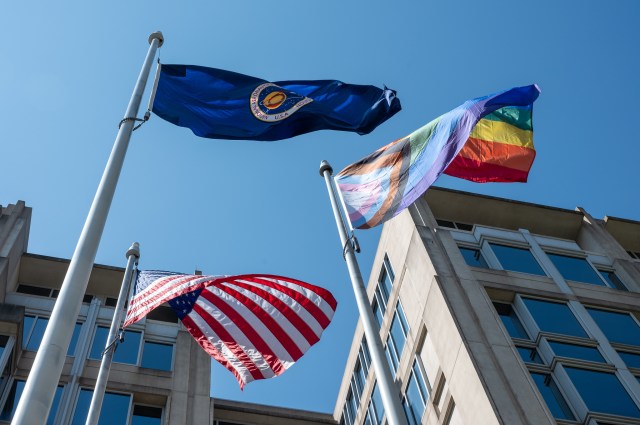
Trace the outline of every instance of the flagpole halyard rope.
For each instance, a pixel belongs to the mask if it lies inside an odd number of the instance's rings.
[[[151,112],[147,111],[142,119],[141,118],[133,117],[129,117],[123,118],[120,122],[118,126],[119,129],[125,122],[129,121],[140,122],[140,124],[136,125],[131,131],[135,131],[148,121],[150,117],[150,113]]]

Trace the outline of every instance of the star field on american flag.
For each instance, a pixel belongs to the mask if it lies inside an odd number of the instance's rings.
[[[203,349],[235,375],[242,389],[247,382],[278,376],[290,367],[314,344],[318,342],[323,331],[331,322],[337,303],[332,294],[323,288],[290,278],[272,275],[203,276],[157,271],[141,271],[138,275],[134,294],[130,302],[123,328],[143,319],[150,311],[167,302],[181,320],[186,329]]]

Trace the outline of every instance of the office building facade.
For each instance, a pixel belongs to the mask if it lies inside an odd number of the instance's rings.
[[[449,425],[502,424],[567,424],[604,425],[640,423],[640,250],[640,223],[611,217],[596,219],[582,209],[568,210],[434,188],[407,210],[384,225],[367,289],[372,308],[380,326],[381,338],[409,424]],[[360,322],[355,334],[334,414],[341,424],[384,424],[384,412]]]
[[[367,290],[399,396],[409,424],[441,425],[502,424],[539,424],[640,425],[640,222],[610,217],[596,219],[582,209],[568,210],[434,188],[407,210],[384,225]],[[333,414],[321,413],[210,398],[210,358],[183,329],[171,311],[162,308],[133,327],[116,353],[104,402],[112,423],[136,424],[289,425],[385,425],[385,414],[361,323],[358,322]],[[9,423],[33,360],[69,261],[27,253],[31,209],[21,202],[2,208],[0,227],[0,424]],[[95,265],[47,424],[83,424],[123,272],[123,268]]]

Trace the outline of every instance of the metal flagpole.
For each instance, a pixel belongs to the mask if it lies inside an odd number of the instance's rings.
[[[373,312],[370,306],[354,250],[345,230],[345,224],[338,203],[332,177],[333,170],[327,161],[322,161],[320,167],[320,174],[325,180],[338,230],[343,247],[343,253],[349,272],[366,339],[369,347],[372,362],[379,386],[387,420],[388,425],[407,425],[407,421],[400,403],[398,388],[395,384],[389,364],[384,354],[379,327],[376,323]]]
[[[110,328],[105,347],[89,410],[85,425],[96,425],[98,422],[106,388],[110,369],[114,353],[118,342],[117,333],[121,323],[124,310],[124,306],[130,292],[131,284],[133,277],[133,270],[134,264],[137,264],[140,256],[139,244],[135,241],[127,252],[127,264]]]
[[[164,42],[162,32],[154,32],[149,37],[150,46],[123,119],[116,137],[113,147],[66,275],[18,405],[12,423],[14,425],[42,425],[46,423],[53,399],[64,364],[68,347],[86,289],[108,213],[113,197],[133,128],[135,118],[138,112],[152,63],[157,50]]]

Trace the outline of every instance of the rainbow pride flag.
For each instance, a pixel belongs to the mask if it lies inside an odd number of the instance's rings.
[[[540,92],[536,84],[512,89],[470,100],[405,137],[397,140],[344,169],[335,177],[353,227],[362,229],[374,227],[393,217],[409,206],[427,190],[443,172],[458,177],[478,182],[502,182],[525,181],[535,155],[533,147],[531,118],[532,106]]]

